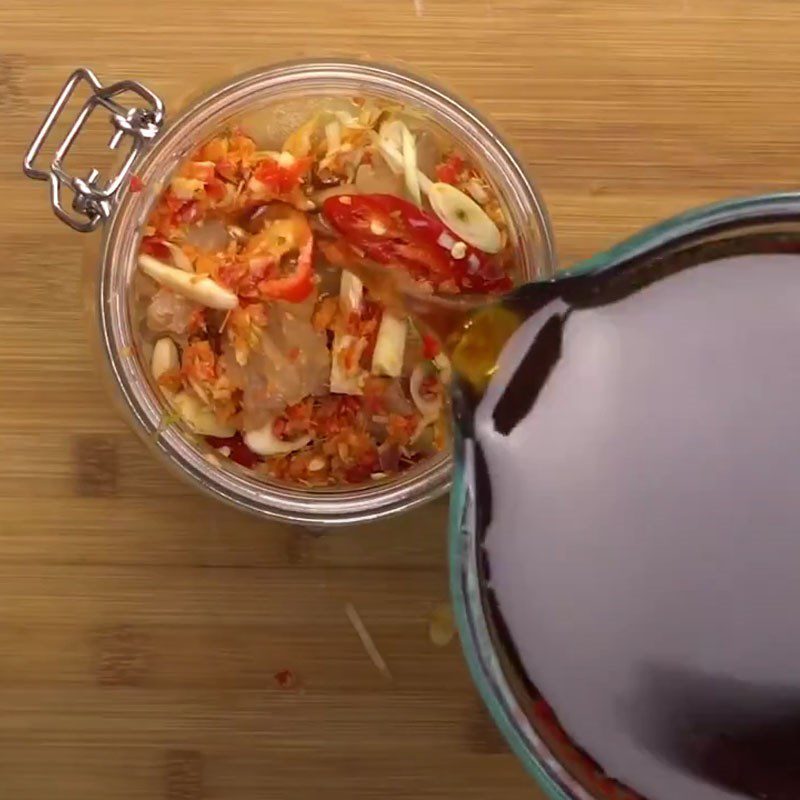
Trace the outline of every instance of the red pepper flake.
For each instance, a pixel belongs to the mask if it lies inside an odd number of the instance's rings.
[[[282,416],[275,419],[273,425],[273,433],[276,438],[281,439],[285,436],[287,431],[288,423],[287,419],[283,416]]]
[[[191,335],[198,335],[207,330],[206,309],[204,308],[196,308],[191,313],[188,324],[188,330]]]
[[[236,166],[231,162],[226,160],[216,163],[215,168],[216,173],[222,178],[231,182],[235,182],[237,177]]]
[[[207,436],[206,441],[215,449],[227,448],[230,452],[228,458],[232,461],[246,468],[252,468],[261,462],[261,458],[246,446],[241,434],[237,432],[233,437],[217,437]]]
[[[454,153],[444,162],[436,166],[435,170],[437,179],[442,182],[453,184],[457,182],[460,174],[463,170],[465,166],[463,159]]]
[[[265,184],[273,192],[277,194],[286,194],[299,185],[310,168],[312,161],[309,157],[297,158],[290,166],[283,166],[272,158],[268,158],[260,162],[254,169],[254,175],[257,180]]]
[[[144,187],[144,183],[140,177],[136,174],[132,174],[130,178],[130,184],[129,189],[131,193],[138,193],[142,191]]]
[[[190,224],[196,220],[200,213],[200,209],[197,201],[188,201],[183,204],[175,215],[175,217],[179,223],[186,224]]]
[[[430,360],[436,357],[441,351],[440,345],[437,339],[432,335],[425,333],[423,336],[423,353],[426,359]]]
[[[359,464],[346,469],[344,477],[347,483],[357,484],[362,483],[368,480],[370,476],[376,469],[374,465]]]
[[[220,202],[226,198],[227,192],[225,184],[222,180],[213,179],[205,183],[206,196],[213,202]]]
[[[162,238],[154,236],[143,237],[140,249],[142,253],[151,255],[156,258],[162,260],[169,260],[171,254],[169,249]]]
[[[284,669],[274,673],[274,678],[279,687],[286,690],[297,688],[297,680],[295,675],[290,669]]]

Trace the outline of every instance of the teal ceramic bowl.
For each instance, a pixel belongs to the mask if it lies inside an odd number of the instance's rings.
[[[457,434],[455,445],[455,476],[452,490],[449,535],[450,585],[456,620],[462,644],[472,677],[491,715],[522,764],[552,800],[630,800],[639,797],[605,776],[589,757],[571,744],[545,699],[537,695],[523,675],[502,632],[503,623],[489,599],[484,574],[480,517],[470,479],[472,443],[468,436]],[[641,258],[649,263],[699,249],[710,258],[737,253],[788,250],[800,251],[800,193],[787,193],[732,200],[691,211],[646,229],[616,246],[561,273],[572,276],[616,269]]]

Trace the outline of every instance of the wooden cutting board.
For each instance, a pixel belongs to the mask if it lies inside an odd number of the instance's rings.
[[[413,66],[465,94],[504,128],[536,175],[552,214],[564,263],[585,256],[644,225],[687,207],[740,193],[796,188],[800,183],[800,7],[796,2],[727,0],[353,0],[349,2],[175,2],[96,3],[49,0],[5,0],[0,9],[0,205],[0,421],[0,797],[18,800],[246,800],[537,797],[537,792],[491,724],[466,674],[457,643],[439,649],[430,642],[427,619],[446,595],[444,502],[392,522],[320,537],[245,517],[198,496],[155,462],[113,412],[92,368],[79,306],[79,268],[83,239],[53,219],[43,185],[22,181],[22,151],[64,77],[78,64],[91,65],[106,82],[135,77],[168,97],[246,66],[302,55],[368,55]],[[344,612],[347,602],[356,607],[391,670],[391,681],[373,668]],[[274,676],[288,668],[298,685],[285,689]]]

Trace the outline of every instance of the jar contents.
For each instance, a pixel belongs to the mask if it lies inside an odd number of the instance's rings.
[[[699,251],[534,287],[508,305],[520,318],[484,394],[458,379],[457,421],[463,433],[464,473],[483,550],[484,596],[499,647],[507,653],[525,687],[530,720],[568,768],[598,798],[725,800],[744,797],[781,800],[800,797],[800,580],[800,493],[796,489],[800,433],[795,417],[800,374],[795,365],[800,321],[800,247],[795,239],[785,253],[778,242],[740,242],[736,254]]]
[[[265,476],[303,486],[334,486],[363,483],[398,474],[447,448],[446,385],[450,378],[450,365],[434,337],[421,335],[409,319],[384,307],[353,273],[336,267],[326,255],[339,249],[407,273],[424,292],[454,294],[506,292],[512,285],[511,244],[505,214],[489,180],[438,126],[402,106],[362,98],[330,98],[303,105],[267,108],[207,141],[182,164],[157,198],[141,240],[133,303],[154,379],[172,409],[167,420],[181,422],[224,456]]]

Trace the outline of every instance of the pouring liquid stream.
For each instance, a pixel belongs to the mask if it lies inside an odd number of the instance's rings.
[[[400,308],[438,336],[454,367],[454,415],[461,439],[474,449],[477,467],[466,479],[474,495],[485,576],[484,600],[498,648],[505,650],[528,696],[544,696],[564,729],[598,770],[648,800],[731,800],[738,797],[784,800],[800,798],[800,634],[793,611],[800,603],[800,583],[790,565],[800,563],[800,537],[793,533],[800,510],[791,476],[800,446],[793,433],[795,412],[788,398],[800,392],[800,371],[789,369],[800,330],[800,236],[757,226],[673,243],[607,268],[522,287],[504,298],[443,298],[423,295],[399,271],[365,263],[348,265],[390,307]]]
[[[500,354],[507,341],[526,319],[528,306],[515,295],[505,297],[474,295],[449,296],[428,294],[419,290],[413,280],[400,268],[387,268],[357,254],[340,242],[323,244],[326,259],[331,263],[356,274],[369,289],[371,294],[386,307],[411,318],[423,329],[433,333],[450,359],[458,379],[478,397],[483,393],[496,369]],[[538,294],[540,284],[528,284],[522,294]]]

